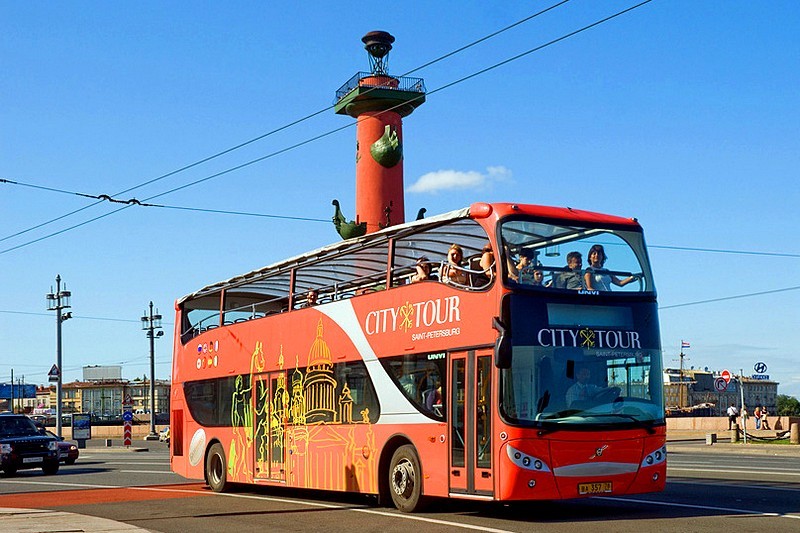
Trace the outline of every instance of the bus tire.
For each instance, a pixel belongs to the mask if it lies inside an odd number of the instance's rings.
[[[210,488],[215,492],[224,492],[231,486],[227,479],[227,465],[225,457],[224,449],[221,444],[215,443],[210,449],[205,461],[206,477],[206,481]]]
[[[389,492],[396,508],[403,512],[412,512],[420,510],[423,502],[422,493],[422,475],[420,463],[417,453],[412,445],[403,445],[396,450],[392,457],[389,469]]]

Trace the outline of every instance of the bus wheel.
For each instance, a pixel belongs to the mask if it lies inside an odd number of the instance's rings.
[[[413,512],[421,509],[422,505],[421,487],[422,474],[419,459],[413,445],[403,445],[394,452],[389,469],[389,484],[391,497],[396,508],[403,512]]]
[[[229,484],[227,480],[227,470],[224,450],[221,444],[215,443],[211,448],[206,459],[206,480],[211,489],[216,492],[223,492],[229,488]]]

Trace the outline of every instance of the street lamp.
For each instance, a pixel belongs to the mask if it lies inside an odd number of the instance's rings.
[[[164,332],[161,328],[162,315],[153,313],[153,302],[149,302],[149,315],[146,310],[144,315],[141,317],[142,329],[145,330],[150,343],[150,386],[149,390],[150,404],[150,433],[145,438],[145,440],[158,440],[158,435],[155,430],[155,370],[154,355],[155,351],[154,338],[163,336]]]
[[[55,310],[57,326],[56,331],[57,336],[56,341],[56,407],[57,411],[56,416],[56,433],[59,437],[62,436],[62,379],[63,375],[62,368],[62,345],[61,324],[72,317],[72,312],[67,312],[62,314],[62,310],[70,308],[71,291],[66,290],[66,283],[63,291],[61,288],[61,277],[57,274],[56,281],[56,289],[54,293],[51,285],[51,292],[46,295],[48,310]]]

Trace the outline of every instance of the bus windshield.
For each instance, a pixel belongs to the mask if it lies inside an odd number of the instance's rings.
[[[628,229],[595,228],[543,222],[531,219],[514,218],[502,224],[501,231],[506,282],[515,288],[532,289],[593,290],[597,291],[654,292],[654,287],[641,232]]]
[[[662,422],[664,417],[660,387],[652,381],[661,379],[660,350],[604,350],[574,348],[532,347],[521,347],[514,350],[512,368],[503,371],[503,412],[509,421],[520,425],[541,424],[552,422],[577,426],[618,425]]]

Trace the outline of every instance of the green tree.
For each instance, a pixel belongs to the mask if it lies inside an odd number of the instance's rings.
[[[777,410],[777,415],[782,416],[800,416],[800,400],[794,397],[786,395],[778,395],[776,400]]]

